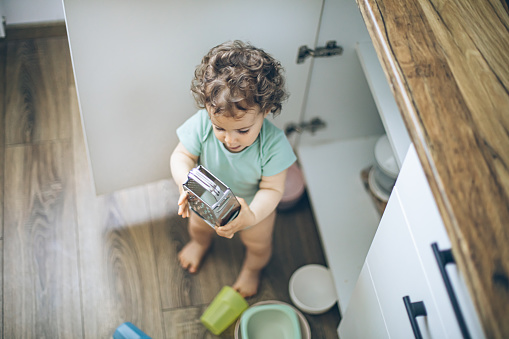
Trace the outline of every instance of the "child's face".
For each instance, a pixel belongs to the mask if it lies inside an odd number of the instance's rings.
[[[255,142],[259,134],[263,124],[264,119],[270,111],[261,114],[259,107],[255,106],[244,111],[233,109],[234,117],[229,117],[219,114],[210,114],[211,110],[208,109],[209,114],[212,123],[215,136],[225,147],[229,152],[236,153],[240,152]]]

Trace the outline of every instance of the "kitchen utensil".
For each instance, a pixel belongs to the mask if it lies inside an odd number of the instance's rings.
[[[187,181],[183,185],[184,189],[188,194],[188,200],[190,208],[196,213],[212,227],[225,225],[236,217],[240,210],[240,204],[229,187],[224,184],[204,167],[200,165],[189,172]]]

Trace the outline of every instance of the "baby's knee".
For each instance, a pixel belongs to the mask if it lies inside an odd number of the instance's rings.
[[[211,233],[215,233],[215,230],[207,223],[202,219],[196,215],[191,215],[189,219],[188,225],[189,229],[190,232]]]
[[[242,241],[247,251],[249,251],[254,254],[262,254],[271,253],[272,249],[272,240],[268,239],[262,241],[258,241],[250,239],[242,239]]]

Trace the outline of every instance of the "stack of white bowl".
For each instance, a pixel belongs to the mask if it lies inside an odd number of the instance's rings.
[[[369,180],[368,180],[370,189],[375,196],[384,201],[387,201],[391,193],[399,172],[399,167],[396,161],[392,148],[386,135],[379,138],[375,146],[374,155],[375,153],[375,163],[369,174]]]

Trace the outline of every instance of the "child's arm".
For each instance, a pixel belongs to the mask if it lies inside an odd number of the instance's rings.
[[[239,198],[239,202],[241,203],[241,209],[239,215],[231,222],[224,226],[216,227],[216,233],[221,236],[228,238],[232,238],[234,234],[244,228],[257,224],[266,218],[275,210],[283,195],[287,170],[284,170],[278,174],[268,177],[262,177],[259,187],[259,189],[250,205],[248,206],[243,199]]]
[[[190,213],[189,208],[187,202],[187,195],[182,186],[187,180],[187,176],[190,170],[196,166],[198,160],[198,156],[196,156],[191,153],[179,142],[179,143],[171,155],[170,164],[172,176],[175,182],[179,188],[180,196],[178,202],[179,207],[178,214],[185,218],[189,217]]]

